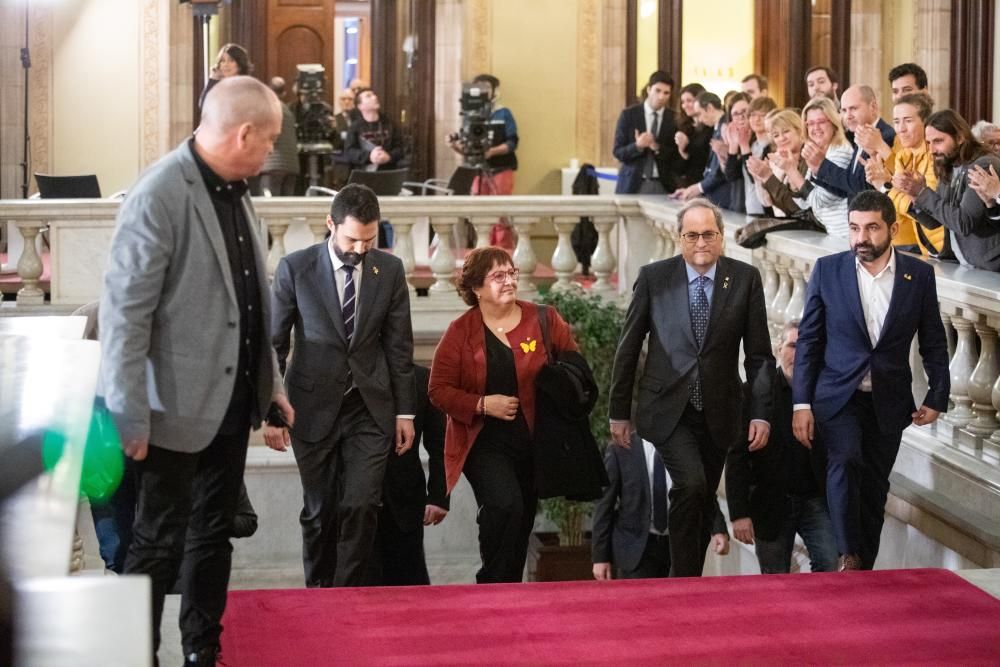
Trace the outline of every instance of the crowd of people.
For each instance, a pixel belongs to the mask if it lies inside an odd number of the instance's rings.
[[[651,75],[645,101],[623,111],[615,135],[615,154],[622,162],[618,190],[682,199],[676,225],[682,254],[640,269],[617,348],[609,394],[611,442],[604,457],[610,483],[595,507],[593,539],[594,578],[701,576],[707,550],[726,554],[730,536],[715,493],[724,473],[733,536],[756,549],[762,573],[789,572],[795,534],[803,536],[814,571],[871,569],[877,556],[889,475],[906,426],[930,424],[948,407],[948,355],[932,269],[916,253],[986,267],[998,258],[992,226],[1000,215],[999,161],[955,111],[933,111],[922,69],[906,64],[892,70],[894,129],[880,119],[874,90],[862,84],[839,93],[836,73],[821,66],[806,73],[812,98],[802,111],[777,108],[761,75],[746,76],[743,90],[721,98],[695,83],[681,88],[679,114],[668,106],[674,83],[662,71]],[[508,252],[496,246],[474,249],[465,258],[457,288],[469,309],[447,327],[428,370],[414,365],[409,290],[400,259],[376,248],[381,207],[370,188],[346,184],[331,201],[327,240],[281,258],[270,283],[247,180],[259,174],[285,133],[288,114],[276,91],[247,75],[237,54],[203,97],[198,132],[140,176],[119,211],[98,314],[104,403],[116,421],[130,465],[132,523],[122,570],[152,578],[154,655],[165,597],[177,584],[182,596],[180,622],[185,659],[191,664],[215,664],[225,603],[250,430],[263,426],[267,447],[294,455],[303,487],[302,529],[304,582],[311,587],[429,583],[422,547],[423,529],[447,518],[449,494],[464,473],[477,500],[481,583],[521,582],[538,500],[534,462],[535,380],[552,358],[578,352],[571,328],[556,311],[518,298],[518,270]],[[759,271],[723,254],[723,208],[779,218],[809,211],[831,234],[844,236],[848,250],[815,263],[801,321],[788,323],[773,354]],[[378,95],[364,87],[355,92],[345,151],[377,169],[393,163],[395,130],[380,114]],[[929,389],[919,408],[910,394],[910,343],[917,335]],[[413,445],[422,441],[430,459],[430,479],[425,479]],[[507,144],[490,157],[510,160]]]
[[[804,78],[810,99],[803,108],[780,108],[768,95],[766,77],[751,73],[742,80],[742,91],[731,91],[722,98],[694,82],[680,88],[679,112],[669,106],[675,83],[665,72],[653,72],[645,88],[645,100],[622,111],[615,131],[614,156],[621,162],[616,192],[636,194],[668,194],[684,202],[702,196],[723,209],[766,218],[806,217],[831,236],[848,239],[848,203],[860,191],[873,189],[886,193],[893,202],[901,226],[893,242],[898,249],[986,270],[1000,270],[998,222],[1000,218],[1000,128],[984,119],[972,124],[952,109],[934,109],[925,72],[918,64],[905,63],[892,68],[886,77],[892,93],[891,124],[882,119],[876,92],[870,83],[852,85],[841,92],[839,75],[826,65],[809,68]]]

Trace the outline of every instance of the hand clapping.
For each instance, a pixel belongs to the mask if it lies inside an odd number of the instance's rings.
[[[987,207],[991,208],[997,205],[996,198],[1000,196],[1000,178],[991,164],[988,171],[979,165],[974,165],[968,172],[969,187],[977,194]]]
[[[893,187],[905,193],[913,198],[917,197],[926,186],[926,182],[923,175],[913,171],[901,171],[892,176],[892,181]]]

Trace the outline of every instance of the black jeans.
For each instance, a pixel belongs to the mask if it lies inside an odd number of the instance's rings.
[[[493,446],[473,445],[462,470],[471,484],[478,506],[479,542],[483,565],[477,573],[477,583],[514,583],[522,581],[529,539],[534,523],[538,500],[534,485],[534,463],[531,457],[517,458]]]
[[[171,591],[180,572],[182,594],[180,620],[183,650],[185,654],[218,644],[231,567],[231,531],[244,472],[249,433],[249,429],[237,435],[217,435],[205,450],[195,453],[181,453],[150,445],[147,458],[135,464],[138,501],[133,537],[125,564],[125,574],[146,574],[152,581],[153,655],[160,644],[160,627],[165,595]]]

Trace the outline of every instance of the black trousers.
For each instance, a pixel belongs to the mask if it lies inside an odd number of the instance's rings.
[[[715,496],[721,478],[727,451],[726,444],[713,442],[704,415],[688,404],[677,426],[665,443],[656,443],[657,448],[671,477],[672,485],[669,494],[668,522],[672,577],[701,576],[717,506]]]
[[[534,485],[534,462],[530,456],[521,458],[491,446],[473,445],[462,471],[471,484],[478,506],[479,539],[482,567],[477,573],[477,583],[513,583],[522,581],[529,539],[534,523],[538,500]]]
[[[408,530],[401,529],[393,518],[388,508],[384,507],[380,513],[374,549],[370,561],[369,584],[379,586],[396,586],[429,585],[430,581],[427,569],[423,545],[424,527],[418,524],[415,528]]]
[[[132,540],[125,563],[125,574],[148,574],[152,584],[153,653],[158,650],[164,598],[173,588],[179,572],[181,596],[180,627],[185,654],[218,644],[231,567],[231,529],[243,478],[249,433],[249,428],[237,435],[218,434],[201,453],[179,453],[150,444],[146,459],[135,464],[138,502]]]
[[[354,390],[345,396],[339,415],[329,436],[320,442],[310,443],[293,438],[292,442],[302,484],[304,501],[300,519],[303,535],[303,559],[306,587],[363,586],[367,580],[368,563],[374,543],[386,465],[392,437],[382,432],[368,411],[358,391]]]
[[[671,563],[669,535],[658,535],[649,533],[642,557],[634,570],[619,570],[617,577],[623,579],[664,578],[669,576]]]
[[[838,550],[842,554],[855,554],[859,556],[864,569],[872,569],[878,553],[886,500],[890,486],[889,477],[900,446],[902,431],[882,432],[879,427],[871,393],[858,391],[834,417],[817,425],[827,448],[827,500]]]

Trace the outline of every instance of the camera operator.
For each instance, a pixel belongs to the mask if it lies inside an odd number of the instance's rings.
[[[473,79],[472,84],[485,92],[492,106],[492,112],[490,116],[491,125],[503,123],[503,133],[484,153],[485,163],[483,167],[486,177],[477,177],[473,183],[472,194],[490,195],[509,195],[513,193],[514,183],[514,172],[517,168],[516,150],[518,143],[517,127],[513,115],[509,109],[497,104],[500,81],[490,74],[480,74]],[[468,155],[462,137],[449,137],[450,146],[457,152]]]
[[[370,88],[362,88],[355,94],[355,107],[361,116],[352,125],[348,132],[345,144],[344,156],[348,164],[353,168],[368,171],[387,170],[396,168],[404,157],[404,144],[402,134],[394,122],[380,111],[380,102],[376,93]]]

